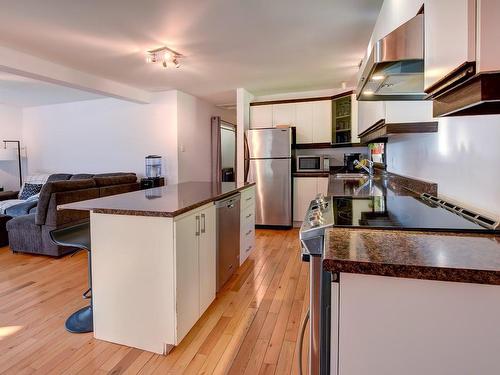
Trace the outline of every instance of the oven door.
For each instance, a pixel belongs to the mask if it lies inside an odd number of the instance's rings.
[[[297,156],[297,170],[298,172],[303,171],[301,172],[316,171],[321,171],[323,168],[323,157],[319,156]]]

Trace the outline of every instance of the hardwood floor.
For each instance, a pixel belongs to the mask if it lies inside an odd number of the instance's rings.
[[[308,264],[300,262],[297,230],[284,231],[258,230],[254,252],[222,290],[207,311],[180,344],[167,357],[94,339],[92,334],[70,334],[64,330],[64,321],[69,314],[87,304],[80,296],[86,288],[87,262],[85,253],[59,259],[10,253],[8,248],[0,248],[0,373],[11,374],[247,374],[297,374],[298,338],[301,322],[308,309]],[[307,353],[306,346],[303,352],[304,364]]]

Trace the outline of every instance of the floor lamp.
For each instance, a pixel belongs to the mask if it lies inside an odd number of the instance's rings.
[[[21,154],[21,150],[20,141],[10,140],[3,140],[4,144],[4,150],[8,149],[7,148],[7,144],[9,143],[13,143],[17,144],[17,154],[19,173],[19,179],[20,187],[22,187],[23,180],[22,179],[22,171]],[[13,159],[9,158],[5,160],[11,160]]]

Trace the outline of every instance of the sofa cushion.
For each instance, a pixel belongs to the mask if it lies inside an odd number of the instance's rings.
[[[112,176],[94,177],[97,187],[111,186],[115,185],[126,184],[134,183],[138,180],[135,174],[125,174],[127,175]]]
[[[10,207],[5,210],[5,214],[9,215],[10,216],[15,217],[29,214],[31,210],[37,206],[37,202],[36,200],[34,201],[25,201],[21,203],[19,203]]]
[[[24,200],[26,200],[31,197],[38,194],[41,190],[43,185],[42,184],[38,184],[26,183],[22,191],[19,196],[19,199]]]
[[[69,180],[72,176],[72,174],[62,173],[58,173],[56,174],[52,174],[48,177],[46,182],[62,181]]]
[[[36,218],[36,222],[39,226],[45,224],[47,214],[47,210],[53,193],[71,191],[86,189],[90,189],[96,187],[96,182],[92,179],[86,179],[84,180],[79,180],[59,181],[46,183],[43,187],[40,193],[40,196],[37,208]]]
[[[79,174],[75,174],[71,176],[70,180],[75,180],[90,179],[94,177],[94,175],[93,174],[81,173]]]

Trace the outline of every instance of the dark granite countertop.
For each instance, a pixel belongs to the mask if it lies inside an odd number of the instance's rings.
[[[254,183],[240,184],[232,182],[213,183],[209,182],[187,182],[167,186],[144,190],[67,204],[58,206],[58,209],[67,209],[89,211],[97,213],[124,215],[168,217],[173,217],[206,204],[223,198],[254,185]]]
[[[500,285],[500,236],[444,233],[359,229],[332,228],[326,232],[325,248],[323,266],[326,271],[364,274],[420,279]]]

